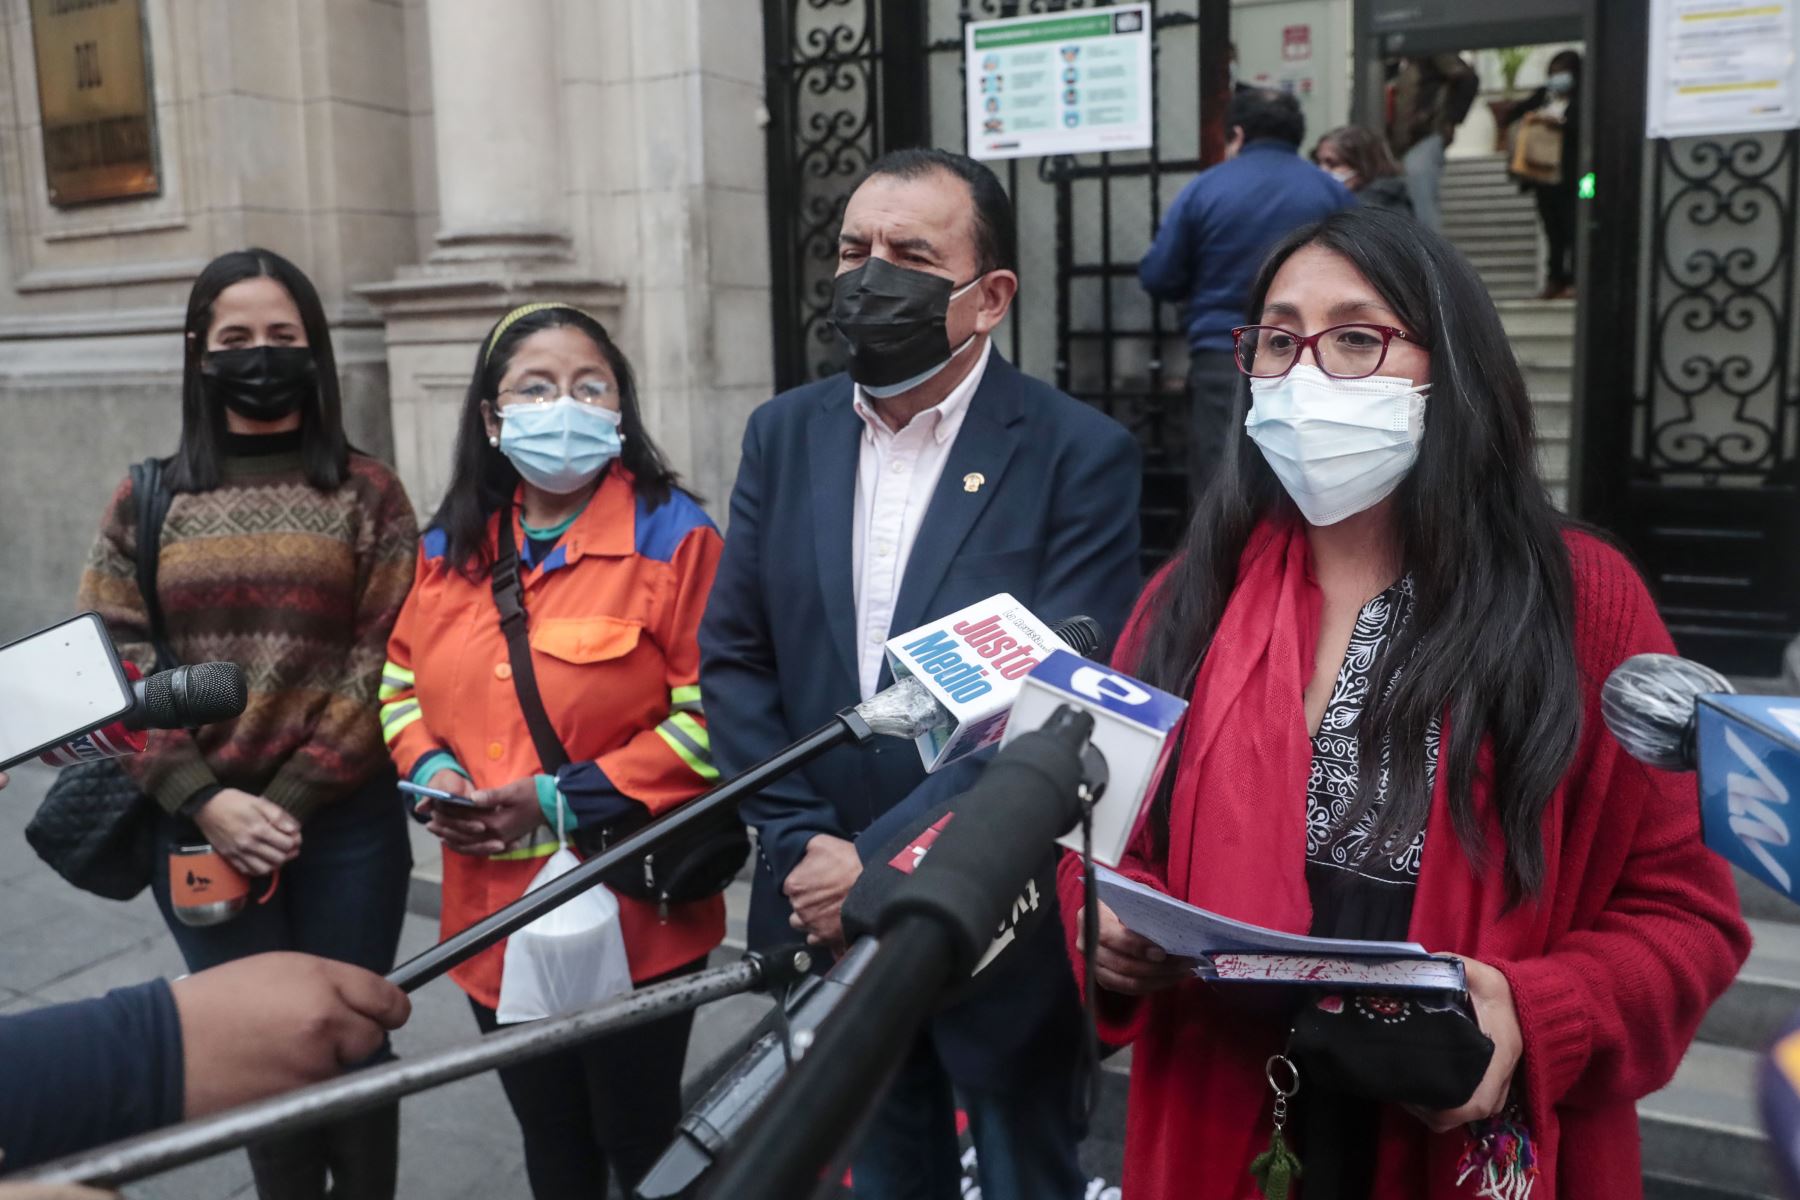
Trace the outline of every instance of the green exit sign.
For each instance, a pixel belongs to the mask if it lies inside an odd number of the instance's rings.
[[[1596,177],[1594,172],[1590,171],[1582,176],[1578,183],[1578,195],[1581,200],[1593,200],[1596,195]]]

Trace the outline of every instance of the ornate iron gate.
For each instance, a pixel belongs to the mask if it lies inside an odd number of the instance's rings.
[[[1800,131],[1777,134],[1662,140],[1652,143],[1644,363],[1631,414],[1630,503],[1622,526],[1657,584],[1663,612],[1685,651],[1733,672],[1775,674],[1782,645],[1800,630],[1800,385],[1795,243],[1800,227]]]
[[[1158,145],[1151,151],[993,163],[1014,202],[1020,223],[1021,293],[998,343],[1015,364],[1108,413],[1132,430],[1145,451],[1143,528],[1146,564],[1158,564],[1176,544],[1185,514],[1185,344],[1178,321],[1139,290],[1135,270],[1169,198],[1200,167],[1201,11],[1209,0],[1187,4],[1152,3],[1157,79],[1177,82],[1152,85]],[[853,182],[868,163],[888,149],[925,144],[963,146],[962,28],[968,21],[1108,5],[1076,0],[764,0],[776,380],[784,389],[841,369],[841,348],[827,321],[839,218]],[[932,104],[955,90],[956,103]]]

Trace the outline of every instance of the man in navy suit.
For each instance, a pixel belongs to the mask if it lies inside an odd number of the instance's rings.
[[[850,371],[782,394],[755,411],[747,427],[721,564],[701,631],[702,685],[715,761],[727,777],[778,750],[892,682],[881,653],[887,638],[1004,591],[1049,621],[1087,613],[1116,637],[1138,589],[1139,450],[1119,424],[1009,365],[989,341],[1017,292],[1014,220],[1006,193],[985,165],[941,150],[902,150],[872,165],[844,210],[831,319],[850,344]],[[909,1057],[852,1161],[856,1195],[867,1200],[950,1200],[960,1195],[955,1102],[968,1113],[984,1200],[1079,1200],[1085,1191],[1074,1151],[1084,1131],[1077,1113],[1080,1006],[1053,912],[983,974],[981,990],[936,1017]],[[748,937],[755,946],[798,936],[841,949],[840,905],[865,862],[893,833],[973,783],[981,765],[967,759],[927,778],[914,745],[880,740],[864,749],[839,748],[743,804],[743,815],[760,833]]]

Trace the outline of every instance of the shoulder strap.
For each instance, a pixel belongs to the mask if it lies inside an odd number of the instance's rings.
[[[504,503],[498,513],[497,551],[491,574],[492,589],[512,671],[512,679],[531,738],[544,771],[552,775],[571,760],[554,730],[543,704],[536,680],[530,650],[511,503]]]
[[[171,669],[180,662],[166,642],[164,622],[157,583],[162,527],[172,500],[164,481],[162,460],[153,456],[129,468],[137,519],[136,577],[147,615],[150,637],[158,669]]]

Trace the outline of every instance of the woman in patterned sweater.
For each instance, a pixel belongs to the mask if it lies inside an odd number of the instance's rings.
[[[273,896],[221,925],[194,929],[173,919],[166,870],[153,874],[157,900],[191,970],[275,949],[303,951],[386,972],[396,957],[410,866],[409,843],[376,716],[376,695],[389,634],[412,581],[417,524],[403,487],[387,466],[348,447],[327,321],[315,289],[299,268],[272,252],[252,248],[216,258],[197,278],[188,303],[180,446],[163,475],[173,496],[162,530],[156,590],[167,644],[179,661],[230,660],[246,670],[251,696],[241,717],[198,729],[153,733],[147,752],[121,762],[160,808],[159,851],[204,840],[246,876],[282,875]],[[261,1197],[323,1197],[330,1174],[334,1197],[393,1196],[399,1119],[392,1108],[333,1127],[251,1148],[250,1157]],[[113,497],[81,583],[78,604],[100,611],[122,655],[149,671],[154,657],[146,605],[136,580],[136,505],[127,479]]]

